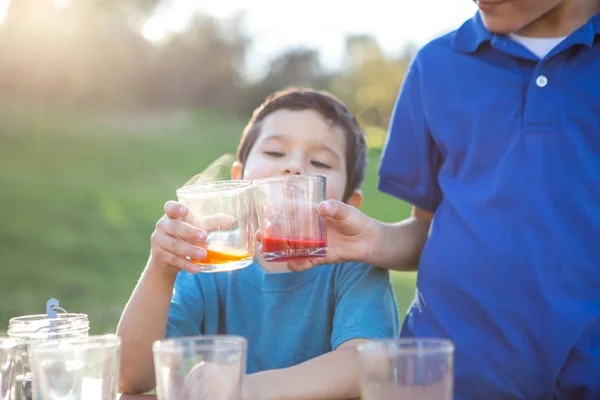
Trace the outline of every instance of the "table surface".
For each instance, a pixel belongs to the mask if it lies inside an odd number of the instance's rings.
[[[121,395],[120,400],[155,400],[158,398],[154,395]],[[359,399],[354,399],[357,400],[361,400]]]

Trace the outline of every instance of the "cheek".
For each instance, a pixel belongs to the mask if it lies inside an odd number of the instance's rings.
[[[264,162],[259,155],[256,155],[251,153],[247,159],[243,172],[243,179],[252,181],[256,179],[269,177],[273,175],[272,168],[269,163]]]
[[[243,179],[252,181],[257,179],[269,177],[273,175],[265,165],[260,163],[255,164],[251,164],[247,165],[244,169],[243,175]]]
[[[343,197],[346,184],[345,178],[338,176],[327,176],[326,195],[327,199],[343,200]]]

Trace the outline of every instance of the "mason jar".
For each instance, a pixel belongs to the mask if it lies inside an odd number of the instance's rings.
[[[14,385],[14,369],[16,350],[16,341],[13,339],[0,336],[0,399],[5,400],[10,400]]]
[[[43,341],[70,338],[87,337],[89,332],[89,322],[87,314],[65,313],[56,314],[56,318],[50,318],[45,314],[23,316],[10,319],[7,334],[17,342],[17,350],[15,370],[15,382],[12,399],[17,400],[32,400],[32,376],[29,364],[28,349],[29,345]]]

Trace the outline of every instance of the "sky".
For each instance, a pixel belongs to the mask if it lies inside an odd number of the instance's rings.
[[[226,18],[239,11],[246,11],[246,27],[253,39],[253,45],[248,61],[250,75],[262,70],[282,50],[292,47],[305,47],[318,49],[325,68],[336,68],[342,61],[344,38],[351,33],[364,33],[374,35],[386,53],[391,55],[400,53],[409,41],[420,46],[439,35],[456,28],[475,13],[476,7],[471,0],[366,0],[354,2],[350,0],[302,0],[298,2],[274,0],[166,0],[164,5],[144,27],[144,36],[150,40],[160,40],[166,33],[184,29],[189,17],[199,10],[215,16]],[[10,0],[0,0],[0,20],[3,15]],[[54,0],[59,4],[65,0]]]

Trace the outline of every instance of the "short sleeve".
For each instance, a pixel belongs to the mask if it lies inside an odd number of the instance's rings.
[[[169,337],[194,336],[201,335],[204,315],[204,300],[200,283],[196,276],[182,270],[177,276],[174,287],[168,316],[166,336]]]
[[[353,339],[379,339],[397,337],[399,328],[398,315],[396,303],[390,282],[388,270],[377,268],[361,263],[346,263],[337,267],[335,278],[336,297],[331,340],[331,348],[335,349],[344,342]]]
[[[389,131],[383,151],[379,172],[379,179],[378,190],[408,202],[420,208],[434,212],[442,199],[437,177],[442,158],[439,150],[431,136],[425,117],[422,94],[422,85],[418,64],[418,55],[410,66],[397,99],[391,119]]]

